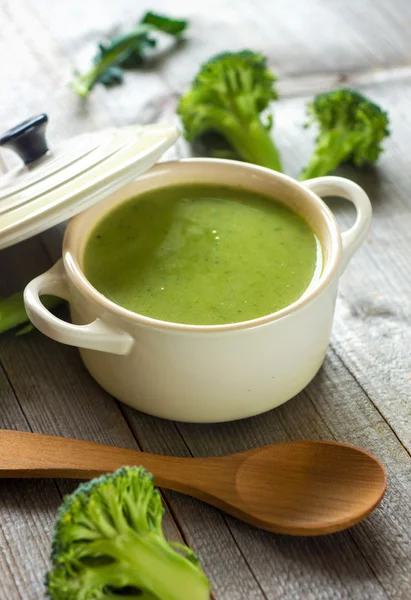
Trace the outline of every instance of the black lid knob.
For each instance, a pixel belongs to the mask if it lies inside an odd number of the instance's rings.
[[[36,160],[47,153],[48,149],[45,137],[45,130],[48,120],[47,114],[42,114],[37,116],[30,118],[2,134],[0,137],[0,145],[15,151],[19,155],[26,165]]]

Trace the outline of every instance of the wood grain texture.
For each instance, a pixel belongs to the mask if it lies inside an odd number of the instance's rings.
[[[341,280],[332,345],[322,371],[305,392],[276,411],[242,422],[213,426],[177,425],[146,416],[113,402],[87,375],[75,350],[56,344],[37,333],[25,337],[3,336],[0,341],[0,426],[74,437],[148,451],[185,456],[214,455],[296,438],[335,439],[357,444],[375,453],[387,467],[389,478],[387,494],[380,508],[368,520],[347,532],[319,539],[293,539],[259,532],[198,502],[173,492],[164,494],[173,516],[166,518],[167,534],[176,539],[180,531],[196,551],[213,583],[218,600],[368,599],[408,600],[411,594],[409,573],[411,550],[409,495],[411,491],[410,318],[411,279],[410,275],[411,229],[409,111],[411,39],[409,32],[411,5],[407,0],[280,0],[273,2],[238,0],[209,0],[205,5],[184,0],[155,0],[144,7],[128,0],[57,3],[49,0],[0,0],[0,75],[2,83],[0,130],[36,112],[49,112],[49,137],[51,145],[78,133],[111,125],[174,119],[176,100],[203,60],[220,50],[248,47],[262,50],[281,77],[279,88],[282,98],[275,106],[275,134],[287,172],[296,176],[309,155],[314,132],[302,132],[305,102],[314,93],[342,84],[358,86],[391,112],[393,134],[377,169],[341,171],[365,187],[373,201],[374,217],[371,234]],[[47,565],[50,527],[62,494],[73,489],[74,482],[0,482],[0,596],[10,600],[43,597],[42,577]],[[98,86],[85,104],[66,87],[75,66],[83,69],[95,49],[95,42],[118,23],[127,25],[148,8],[191,18],[192,24],[187,45],[151,69],[127,74],[126,85],[108,91]],[[46,269],[59,254],[62,226],[28,243],[0,252],[0,294],[21,288],[30,278]],[[343,227],[354,217],[345,202],[331,202]],[[182,140],[165,158],[184,155],[190,150]],[[10,153],[1,154],[8,166],[14,163]]]

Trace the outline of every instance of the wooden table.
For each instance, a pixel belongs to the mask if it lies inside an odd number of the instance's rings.
[[[280,77],[275,132],[287,172],[295,176],[309,155],[313,136],[302,129],[305,102],[315,93],[342,84],[358,87],[391,112],[392,136],[376,169],[341,171],[365,187],[372,199],[374,210],[373,230],[341,280],[332,342],[323,369],[305,391],[286,405],[256,418],[227,424],[197,425],[169,422],[143,415],[113,400],[91,378],[84,369],[76,349],[53,342],[37,332],[26,336],[2,335],[0,342],[0,427],[67,436],[160,453],[187,456],[213,455],[291,439],[334,439],[357,444],[376,454],[388,469],[388,491],[380,507],[367,520],[345,532],[321,538],[290,538],[258,531],[199,502],[175,493],[165,493],[167,536],[183,539],[195,549],[211,581],[217,600],[411,599],[411,465],[409,453],[411,446],[411,266],[411,121],[409,115],[411,93],[411,3],[407,0],[208,0],[204,3],[174,0],[171,11],[177,16],[189,16],[192,24],[186,45],[152,69],[128,74],[124,85],[108,91],[99,86],[84,103],[65,86],[74,68],[87,66],[96,42],[117,24],[135,21],[144,7],[170,13],[170,2],[155,0],[145,6],[130,0],[102,1],[0,0],[0,130],[5,129],[30,115],[45,111],[50,115],[49,140],[51,145],[76,134],[112,125],[173,120],[177,97],[190,81],[200,62],[219,50],[247,47],[262,50]],[[64,494],[74,490],[76,481],[0,481],[0,597],[5,600],[43,598],[43,576],[48,566],[49,540],[55,514]],[[49,267],[59,255],[62,229],[58,228],[0,253],[1,293],[9,294]],[[343,201],[332,203],[339,220],[346,228],[354,215]],[[165,158],[185,155],[188,149],[182,140]]]

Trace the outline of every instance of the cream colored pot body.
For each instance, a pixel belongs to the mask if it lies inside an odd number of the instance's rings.
[[[25,290],[26,309],[33,323],[45,334],[58,341],[79,347],[84,364],[96,381],[113,396],[135,408],[163,418],[196,422],[215,422],[243,418],[269,410],[292,398],[307,385],[320,368],[326,353],[331,333],[339,276],[366,235],[371,219],[371,205],[364,191],[351,181],[335,177],[320,178],[301,184],[288,177],[263,168],[238,162],[208,159],[192,159],[159,164],[137,180],[70,221],[63,243],[63,257],[53,268],[30,283]],[[250,189],[288,204],[308,221],[320,240],[323,257],[322,273],[298,301],[278,312],[248,322],[217,326],[195,326],[163,322],[130,312],[107,299],[91,286],[82,272],[82,258],[86,241],[95,224],[110,210],[130,198],[153,188],[193,182],[200,183],[218,183]],[[321,195],[341,196],[355,203],[358,219],[350,230],[341,234],[333,215],[321,199]],[[38,297],[46,292],[69,300],[73,324],[65,323],[46,310]]]

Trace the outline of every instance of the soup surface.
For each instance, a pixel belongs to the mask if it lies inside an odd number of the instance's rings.
[[[93,230],[85,249],[83,266],[86,277],[97,290],[114,302],[134,312],[157,319],[185,324],[208,325],[226,324],[253,319],[272,313],[294,302],[304,293],[321,265],[321,253],[316,236],[304,220],[282,204],[249,191],[214,185],[206,186],[202,184],[152,190],[123,204],[104,217]]]

